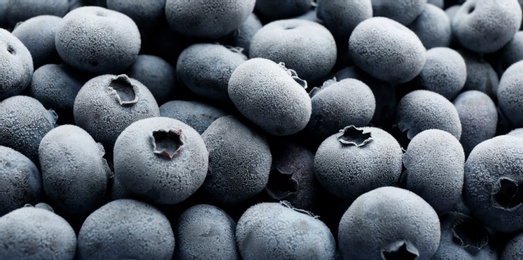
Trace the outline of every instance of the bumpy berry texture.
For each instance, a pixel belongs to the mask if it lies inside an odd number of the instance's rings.
[[[412,30],[419,38],[425,47],[428,49],[436,47],[446,47],[450,45],[452,33],[451,28],[451,22],[448,16],[441,8],[437,7],[432,4],[427,4],[422,12],[413,22],[408,25],[408,28]]]
[[[510,122],[514,127],[523,127],[523,87],[521,72],[523,68],[523,61],[519,61],[510,66],[503,74],[500,80],[497,91],[497,96],[498,104],[499,108],[503,114]]]
[[[500,260],[504,260],[519,259],[523,257],[523,233],[519,233],[510,240],[506,245],[501,254]]]
[[[386,17],[394,20],[404,25],[407,25],[413,22],[415,18],[419,16],[423,11],[427,3],[427,0],[400,0],[396,1],[380,0],[372,0],[373,15]]]
[[[25,205],[26,204],[34,204],[41,200],[41,196],[43,195],[42,180],[40,173],[35,164],[28,158],[19,152],[11,148],[0,145],[0,187],[2,187],[2,191],[0,194],[0,217],[9,212]]]
[[[120,73],[132,64],[140,51],[141,45],[140,33],[134,21],[127,16],[119,12],[96,6],[86,6],[72,10],[64,16],[60,25],[56,33],[55,42],[56,48],[61,58],[68,64],[76,68],[87,72],[99,74],[113,74]]]
[[[201,188],[205,197],[212,200],[225,205],[233,205],[251,198],[262,191],[267,184],[271,168],[272,158],[271,152],[268,144],[263,132],[258,129],[244,123],[237,117],[233,116],[225,116],[217,119],[206,129],[202,136],[209,153],[209,168],[206,179]]]
[[[0,218],[0,244],[3,245],[0,249],[0,259],[7,259],[73,259],[76,253],[77,239],[75,232],[68,222],[60,216],[50,211],[44,209],[28,206],[14,210]]]
[[[343,215],[339,224],[338,243],[340,252],[343,259],[431,259],[439,245],[441,233],[440,228],[440,222],[437,214],[429,204],[416,194],[400,188],[392,187],[382,187],[368,192],[362,195],[355,200]]]
[[[16,95],[23,91],[30,83],[33,72],[33,62],[31,54],[25,45],[15,36],[10,32],[0,27],[0,71],[3,71],[0,74],[0,100]]]
[[[33,0],[8,0],[6,4],[6,13],[5,13],[7,21],[13,26],[14,26],[19,22],[25,21],[31,18],[41,15],[52,15],[62,17],[68,12],[68,0],[49,0],[45,1]]]
[[[90,214],[82,225],[78,235],[78,259],[107,259],[111,258],[124,259],[171,259],[175,249],[175,240],[174,233],[168,219],[161,211],[146,203],[134,200],[116,200],[106,204]]]
[[[519,31],[514,34],[514,35],[512,39],[500,50],[501,58],[502,65],[504,69],[517,62],[521,60],[523,60],[523,31]]]
[[[334,259],[335,255],[336,246],[334,238],[331,232],[321,220],[301,211],[296,210],[282,203],[270,202],[265,202],[252,206],[244,212],[238,221],[236,228],[236,236],[238,248],[243,259]]]
[[[316,11],[317,17],[322,20],[326,28],[328,28],[334,37],[339,40],[345,42],[349,37],[352,32],[357,25],[364,20],[372,17],[373,13],[372,5],[370,0],[356,1],[358,0],[333,0],[329,1],[319,1]]]
[[[293,17],[304,14],[312,8],[312,0],[292,0],[286,1],[264,0],[256,0],[255,11],[265,16],[271,20],[276,20]]]
[[[173,118],[181,121],[187,124],[196,130],[200,135],[207,129],[210,124],[220,117],[228,115],[229,113],[213,105],[206,103],[197,101],[173,100],[167,102],[160,106],[160,116]]]
[[[333,194],[348,201],[352,201],[362,194],[378,187],[394,185],[400,178],[402,167],[402,151],[400,146],[394,137],[385,131],[379,128],[369,127],[363,127],[359,128],[352,126],[348,126],[324,140],[319,147],[316,152],[314,160],[314,168],[315,176],[323,187]]]
[[[294,134],[305,128],[310,119],[312,107],[310,98],[304,88],[297,82],[302,82],[293,71],[286,69],[285,67],[270,60],[262,58],[253,58],[241,64],[233,73],[229,81],[228,90],[229,96],[238,111],[252,122],[265,131],[270,134],[281,136],[290,135]]]
[[[175,255],[176,259],[229,259],[231,260],[240,259],[236,244],[235,236],[236,222],[224,211],[218,207],[207,204],[199,204],[191,207],[184,211],[177,220],[175,227],[176,246]]]
[[[497,74],[492,65],[478,55],[471,53],[462,51],[460,53],[465,60],[466,65],[467,69],[467,79],[462,91],[477,90],[485,93],[491,97],[495,102],[497,94],[497,90],[499,83],[499,78]]]
[[[209,163],[209,153],[201,136],[192,128],[186,124],[176,119],[161,117],[153,117],[134,122],[121,133],[115,143],[113,159],[115,176],[127,191],[149,202],[161,204],[176,204],[190,197],[202,184],[207,175]]]

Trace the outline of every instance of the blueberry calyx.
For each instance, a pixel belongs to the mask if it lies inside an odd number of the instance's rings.
[[[274,168],[269,175],[269,179],[268,183],[266,187],[267,192],[271,198],[278,200],[284,199],[296,193],[298,189],[298,182],[293,178],[293,174],[289,171],[286,171],[279,168]]]
[[[454,222],[451,229],[453,237],[452,238],[453,242],[457,244],[472,255],[476,255],[481,249],[488,245],[488,234],[485,228],[481,224],[474,220],[464,215],[464,218]]]
[[[371,133],[369,132],[365,132],[361,129],[354,126],[355,125],[351,125],[344,128],[339,131],[338,141],[343,145],[347,145],[351,146],[352,145],[358,147],[362,147],[366,145],[368,143],[372,141]]]
[[[403,240],[399,240],[389,244],[386,248],[382,249],[381,255],[383,260],[410,260],[414,260],[419,256],[419,252],[417,248],[409,242]]]
[[[110,89],[111,93],[115,95],[115,97],[119,104],[123,106],[130,105],[134,104],[138,102],[138,98],[137,94],[138,90],[138,87],[131,83],[130,79],[127,75],[123,74],[115,77],[111,78],[108,88]]]
[[[305,89],[307,89],[308,88],[307,81],[303,79],[299,78],[299,77],[296,71],[292,69],[290,69],[286,67],[284,62],[281,62],[277,64],[284,69],[297,83]]]
[[[493,207],[500,209],[509,211],[513,211],[519,208],[523,202],[523,189],[519,189],[519,183],[507,177],[502,177],[498,179],[497,185],[494,186],[492,193],[492,203]]]
[[[164,157],[168,159],[172,159],[181,152],[184,144],[183,140],[182,131],[181,129],[169,129],[167,130],[163,129],[158,130],[154,130],[152,133],[152,138],[153,152]]]
[[[285,207],[286,207],[300,213],[308,215],[313,218],[317,219],[320,217],[309,211],[292,206],[291,202],[285,200],[281,200],[283,201],[278,202]]]

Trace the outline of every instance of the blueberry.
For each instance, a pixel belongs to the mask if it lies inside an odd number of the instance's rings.
[[[67,13],[69,7],[68,0],[49,0],[45,1],[35,0],[9,0],[6,4],[6,18],[9,23],[14,26],[19,22],[24,21],[37,16],[42,15],[52,15],[62,17]]]
[[[419,74],[426,62],[426,50],[423,44],[415,33],[403,25],[395,21],[385,17],[374,17],[365,20],[356,26],[349,39],[349,52],[350,56],[356,65],[372,76],[385,81],[396,84],[409,81]]]
[[[202,138],[195,130],[186,124],[176,119],[161,117],[153,117],[136,121],[127,127],[118,137],[114,146],[114,168],[115,176],[127,191],[149,202],[161,204],[176,204],[190,197],[202,184],[207,175],[209,154]]]
[[[479,55],[469,52],[461,51],[460,53],[465,60],[466,65],[467,69],[467,78],[464,86],[462,91],[475,90],[483,92],[490,96],[493,101],[496,101],[497,89],[499,84],[499,80],[498,76],[496,72],[490,63],[485,60]]]
[[[165,6],[166,0],[133,1],[121,0],[106,0],[106,5],[108,9],[114,10],[122,13],[130,17],[136,24],[142,33],[145,33],[153,29],[165,19]]]
[[[78,259],[171,259],[174,253],[175,245],[174,233],[168,220],[164,214],[154,207],[146,203],[134,200],[116,200],[106,204],[90,214],[82,225],[78,235]]]
[[[343,215],[339,223],[338,242],[340,252],[343,259],[431,259],[438,248],[441,234],[439,217],[430,205],[415,193],[397,187],[382,187],[370,191],[358,197],[351,205]]]
[[[0,194],[0,217],[11,211],[21,207],[26,204],[31,204],[39,202],[43,194],[42,179],[39,171],[34,163],[28,158],[19,152],[11,148],[0,145],[0,187],[2,187],[2,191]]]
[[[315,176],[323,187],[331,193],[339,197],[349,201],[356,199],[359,195],[376,188],[383,186],[393,185],[398,181],[401,174],[402,166],[402,151],[400,146],[394,137],[387,132],[379,128],[369,127],[363,127],[359,128],[352,126],[348,126],[324,140],[319,147],[316,152],[314,160],[314,168]]]
[[[95,6],[85,6],[73,10],[63,17],[62,21],[56,33],[55,42],[56,48],[60,57],[68,64],[76,68],[87,72],[99,74],[111,74],[120,73],[132,64],[136,58],[140,50],[141,44],[140,34],[138,28],[132,19],[122,13],[104,8]]]
[[[394,20],[404,25],[407,25],[413,22],[423,11],[427,3],[427,0],[400,0],[396,1],[382,0],[372,0],[373,15],[386,17]]]
[[[256,12],[272,20],[276,20],[294,17],[304,14],[312,8],[313,0],[291,0],[287,1],[269,0],[256,0],[255,11]]]
[[[430,4],[431,4],[441,9],[443,8],[445,3],[444,4],[444,0],[427,0],[427,3]]]
[[[172,118],[177,119],[189,125],[193,128],[200,134],[201,134],[207,129],[210,124],[220,117],[228,115],[229,113],[213,105],[206,103],[198,101],[173,100],[163,104],[160,108],[160,115],[164,117],[168,117]]]
[[[319,1],[316,12],[318,17],[323,21],[324,25],[328,28],[335,38],[341,41],[346,42],[354,29],[358,24],[364,20],[372,17],[373,12],[371,0],[358,1],[352,0],[329,0],[325,1]]]
[[[523,137],[523,128],[517,128],[512,130],[508,133],[506,134],[508,135],[520,137]]]
[[[237,30],[237,32],[230,41],[230,45],[238,47],[243,48],[243,53],[248,56],[250,44],[252,39],[256,32],[262,28],[262,24],[257,16],[252,12],[248,17],[240,26]]]
[[[8,23],[6,16],[6,9],[9,0],[0,0],[0,27],[5,28],[6,28],[9,26]]]
[[[523,118],[522,114],[523,110],[523,93],[522,86],[523,86],[520,73],[523,66],[523,61],[519,61],[510,66],[503,74],[500,80],[497,92],[498,107],[506,118],[507,118],[514,127],[523,127]]]
[[[334,237],[326,225],[320,220],[312,216],[301,210],[297,210],[284,203],[268,202],[253,205],[243,213],[238,221],[236,228],[236,236],[238,248],[243,259],[334,259],[336,247]]]
[[[0,249],[0,259],[73,259],[76,252],[77,239],[74,230],[64,218],[48,210],[29,206],[14,210],[0,218],[0,242],[3,246]]]
[[[450,45],[452,35],[451,26],[451,22],[447,14],[440,8],[432,4],[427,4],[421,14],[411,23],[408,26],[420,39],[424,46],[428,49],[436,47],[446,47]]]
[[[521,259],[523,256],[523,233],[519,233],[513,237],[506,245],[504,249],[502,250],[500,258],[502,260],[504,260]]]
[[[177,247],[175,253],[176,259],[219,259],[230,260],[239,259],[239,255],[236,244],[235,237],[236,222],[224,211],[218,207],[207,204],[197,204],[185,210],[177,220],[175,227],[175,231]]]
[[[31,54],[25,45],[18,38],[8,31],[0,27],[0,72],[0,83],[0,100],[19,94],[30,84],[33,71],[33,63]]]
[[[306,127],[311,115],[311,101],[307,93],[300,84],[294,80],[302,81],[297,77],[296,73],[270,60],[262,58],[253,58],[241,64],[233,73],[229,81],[228,88],[229,96],[238,111],[252,122],[270,134],[282,136],[295,134]]]
[[[519,31],[515,33],[513,37],[500,51],[502,61],[502,65],[506,68],[515,63],[521,60],[523,60],[523,31]]]

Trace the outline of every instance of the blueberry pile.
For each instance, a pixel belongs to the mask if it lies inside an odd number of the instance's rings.
[[[0,259],[375,259],[380,260],[523,259],[523,20],[521,0],[48,0],[0,0]]]

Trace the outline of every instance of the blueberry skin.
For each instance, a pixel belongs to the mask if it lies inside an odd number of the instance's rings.
[[[237,34],[231,39],[231,43],[230,45],[238,47],[243,48],[243,53],[248,56],[249,54],[249,49],[251,41],[256,32],[262,28],[263,26],[258,17],[252,12],[248,17],[240,26],[237,30]]]
[[[337,49],[335,39],[327,28],[314,22],[298,19],[287,19],[274,21],[265,25],[253,36],[249,50],[249,57],[253,58],[257,57],[269,59],[277,63],[282,62],[289,68],[295,70],[299,77],[311,84],[315,84],[321,82],[329,73],[335,65],[337,53]]]
[[[68,64],[80,70],[97,74],[113,74],[120,73],[132,64],[140,51],[141,45],[140,33],[134,21],[127,16],[119,12],[96,6],[85,6],[73,10],[63,17],[55,36],[55,43],[59,56]]]
[[[209,168],[206,179],[201,188],[202,192],[206,198],[224,205],[234,205],[253,197],[257,194],[264,190],[268,182],[272,161],[272,157],[270,149],[264,134],[258,129],[243,123],[238,117],[232,116],[225,116],[217,119],[206,129],[202,136],[209,153]]]
[[[517,128],[512,130],[508,133],[506,134],[508,135],[520,137],[523,137],[523,128]]]
[[[374,77],[394,84],[403,83],[411,80],[420,73],[426,61],[426,50],[422,43],[416,34],[406,27],[395,21],[385,17],[374,17],[365,20],[356,26],[349,39],[349,54],[356,65],[369,74]]]
[[[462,128],[458,112],[452,103],[440,94],[426,90],[416,90],[409,93],[402,98],[399,103],[396,112],[397,112],[396,121],[401,132],[405,133],[407,138],[411,140],[414,136],[423,131],[429,129],[438,129],[446,131],[450,133],[459,140],[461,136]]]
[[[509,120],[513,127],[523,127],[523,118],[522,114],[523,110],[523,93],[520,73],[523,68],[523,61],[519,61],[510,66],[502,75],[498,86],[497,93],[498,106],[501,111],[505,117]]]
[[[73,113],[76,124],[84,129],[98,142],[102,143],[111,149],[119,134],[128,126],[132,123],[141,119],[152,117],[159,116],[159,108],[157,103],[150,91],[140,82],[128,77],[124,74],[120,75],[110,75],[108,74],[95,77],[85,83],[78,93],[74,102]]]
[[[107,8],[113,10],[120,12],[130,17],[136,24],[142,33],[146,32],[153,29],[165,19],[165,6],[166,0],[133,1],[119,0],[107,0],[106,3]]]
[[[73,259],[76,252],[77,238],[73,229],[64,218],[48,210],[29,206],[14,210],[0,218],[0,242],[3,246],[0,249],[0,259],[6,259]]]
[[[506,68],[515,63],[521,60],[523,60],[523,31],[519,31],[515,33],[513,37],[500,51],[502,61],[502,65]]]
[[[160,106],[160,116],[164,117],[168,117],[172,118],[177,119],[189,125],[193,128],[200,134],[201,134],[207,129],[210,124],[220,117],[228,115],[229,113],[213,105],[204,102],[196,101],[173,100],[167,102]]]
[[[185,210],[178,219],[174,227],[177,246],[176,245],[175,259],[218,259],[229,260],[240,259],[236,244],[235,237],[236,222],[223,210],[215,206],[207,204],[197,204]]]
[[[292,0],[288,1],[268,0],[257,0],[254,11],[266,17],[271,20],[276,20],[294,17],[304,14],[312,8],[312,0]]]
[[[194,1],[176,0],[166,0],[165,13],[170,28],[175,32],[187,37],[192,37],[208,39],[218,39],[232,32],[240,26],[254,9],[256,0],[233,0],[229,1],[213,0],[198,0]],[[211,16],[208,14],[214,14]]]
[[[232,74],[228,86],[228,93],[233,103],[240,113],[269,134],[280,136],[292,135],[305,128],[310,118],[312,109],[311,105],[311,101],[307,93],[300,84],[296,82],[292,76],[290,71],[270,60],[262,58],[253,58],[241,64]]]
[[[133,123],[122,132],[115,143],[113,160],[115,176],[120,182],[126,191],[147,201],[153,203],[172,205],[181,202],[189,197],[200,188],[206,178],[209,165],[209,153],[201,136],[192,128],[186,124],[176,119],[161,117],[153,117],[140,120]]]
[[[460,141],[467,157],[475,146],[483,141],[494,137],[496,133],[498,121],[498,113],[496,105],[488,95],[482,92],[475,90],[470,90],[460,94],[452,101],[458,112],[462,127],[462,135]]]
[[[175,247],[175,239],[173,230],[169,221],[163,213],[154,207],[146,203],[134,200],[126,199],[111,201],[90,214],[82,225],[78,235],[78,259],[171,259],[174,253]]]
[[[39,165],[38,156],[38,147],[42,138],[51,130],[55,127],[56,115],[53,110],[47,111],[40,102],[32,97],[18,95],[6,99],[0,102],[0,144],[14,149],[23,154],[33,161],[37,166]]]
[[[510,41],[519,28],[522,20],[522,10],[517,0],[511,0],[499,2],[488,0],[469,0],[462,4],[460,8],[452,19],[451,23],[453,34],[460,44],[469,50],[480,53],[491,53],[501,49],[504,45]]]
[[[8,0],[6,6],[6,18],[9,23],[13,26],[17,24],[18,22],[25,21],[31,18],[41,15],[52,15],[62,17],[68,12],[69,5],[68,0],[50,0],[46,1],[32,0]]]
[[[236,68],[246,61],[247,57],[240,53],[235,49],[228,48],[222,45],[206,43],[197,43],[188,47],[181,52],[176,64],[176,74],[180,82],[188,88],[193,93],[208,100],[217,101],[223,103],[230,103],[230,99],[227,91],[229,79]]]
[[[466,65],[467,69],[467,79],[465,84],[462,90],[462,92],[470,90],[477,90],[485,93],[490,96],[493,101],[497,101],[497,90],[499,83],[499,79],[498,75],[490,63],[485,60],[478,55],[473,53],[462,51],[460,53],[465,60]]]
[[[0,100],[19,94],[30,84],[33,71],[33,62],[31,54],[25,45],[18,38],[8,31],[0,27],[0,72],[0,83]]]
[[[332,135],[323,141],[316,152],[314,160],[314,170],[316,178],[325,189],[336,196],[346,200],[351,201],[355,199],[362,194],[373,189],[383,186],[394,185],[400,178],[402,167],[402,158],[403,154],[400,146],[394,137],[387,132],[379,128],[369,127],[365,127],[357,128],[353,126],[349,126]]]
[[[0,27],[3,28],[7,28],[9,27],[8,22],[6,17],[6,13],[7,5],[9,0],[0,0]]]
[[[357,0],[333,0],[329,1],[319,1],[316,11],[316,16],[323,21],[325,27],[329,29],[333,36],[339,41],[346,42],[354,29],[358,24],[364,20],[372,17],[373,12],[371,0],[355,1]]]
[[[427,3],[427,0],[401,0],[397,1],[379,0],[372,0],[373,16],[379,16],[386,17],[394,20],[404,25],[407,25],[413,22],[423,11]]]
[[[431,259],[439,245],[441,233],[438,215],[430,205],[415,193],[397,187],[381,187],[368,192],[358,197],[351,205],[343,215],[339,223],[338,244],[342,259],[387,259],[386,255],[394,256],[394,252],[401,259]]]
[[[43,188],[48,200],[61,215],[76,217],[85,217],[103,204],[106,197],[109,178],[113,176],[107,163],[103,156],[105,152],[103,146],[95,141],[86,131],[79,127],[74,125],[61,125],[48,132],[42,140],[39,146],[39,158],[42,171]]]
[[[431,4],[441,9],[444,8],[444,0],[427,0],[427,4]]]
[[[432,4],[427,4],[421,14],[411,23],[408,26],[419,38],[427,50],[436,47],[446,47],[450,44],[452,35],[451,22],[447,14],[440,8]]]
[[[43,193],[42,182],[42,178],[39,171],[34,163],[28,158],[19,152],[11,148],[0,145],[0,187],[2,187],[2,192],[0,196],[0,217],[9,212],[25,205],[26,204],[34,204],[41,200]]]
[[[515,236],[508,242],[503,250],[502,250],[500,259],[503,260],[521,259],[523,256],[523,233],[520,233]]]
[[[406,169],[403,175],[404,187],[420,196],[434,208],[438,215],[442,215],[453,209],[455,205],[461,198],[463,188],[464,176],[465,153],[459,141],[452,135],[445,131],[437,129],[430,129],[421,132],[411,140],[404,155],[403,162]]]
[[[325,224],[320,220],[304,212],[276,202],[264,202],[252,206],[243,213],[238,221],[236,228],[236,237],[238,248],[243,259],[335,259],[336,244],[333,235]]]
[[[495,231],[509,233],[523,231],[523,207],[521,207],[521,194],[519,194],[518,187],[522,182],[520,173],[523,171],[523,139],[515,136],[502,135],[484,141],[476,146],[470,154],[465,164],[465,174],[463,194],[464,203],[470,208],[473,217],[477,219]]]

